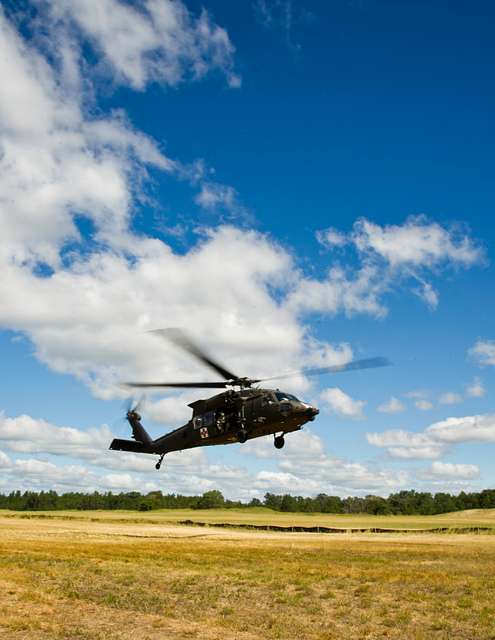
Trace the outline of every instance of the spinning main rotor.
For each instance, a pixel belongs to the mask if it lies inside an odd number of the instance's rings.
[[[136,388],[211,388],[211,389],[232,387],[247,388],[262,382],[287,378],[298,375],[312,376],[330,373],[337,373],[356,370],[388,366],[392,363],[385,357],[377,357],[351,361],[344,364],[325,367],[302,369],[297,371],[259,379],[238,376],[227,369],[210,356],[179,328],[168,328],[155,330],[150,332],[159,336],[183,349],[218,373],[225,380],[216,382],[127,382],[125,385]]]

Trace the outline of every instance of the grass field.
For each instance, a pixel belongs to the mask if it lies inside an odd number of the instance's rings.
[[[178,526],[172,523],[188,519],[215,522],[290,523],[301,518],[327,526],[370,524],[390,529],[435,528],[439,519],[454,526],[495,526],[495,511],[457,513],[431,518],[373,518],[369,516],[348,516],[281,514],[259,510],[231,512],[79,512],[47,513],[53,517],[0,511],[0,637],[8,639],[154,640],[160,638],[250,640],[273,639],[431,639],[495,639],[495,535],[410,533],[362,534],[325,534],[281,533]]]
[[[66,519],[71,518],[85,520],[112,522],[146,522],[154,524],[177,524],[186,521],[214,524],[227,523],[245,525],[270,525],[286,527],[299,526],[311,527],[320,526],[341,529],[364,528],[376,528],[409,530],[434,529],[447,527],[454,530],[468,528],[489,528],[495,530],[495,509],[473,510],[450,513],[432,516],[374,516],[366,514],[349,515],[339,514],[305,513],[281,513],[262,507],[237,509],[212,509],[204,510],[178,509],[156,510],[142,513],[134,511],[70,511],[22,512],[0,511],[0,514],[13,517]]]

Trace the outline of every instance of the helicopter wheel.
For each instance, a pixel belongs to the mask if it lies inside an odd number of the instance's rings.
[[[237,438],[240,443],[244,443],[246,442],[248,438],[248,434],[246,430],[244,429],[240,429],[237,433]]]
[[[161,465],[165,454],[162,454],[160,457],[159,461],[155,464],[155,469],[158,470],[161,468]]]
[[[275,448],[280,449],[284,448],[285,442],[283,435],[282,435],[274,438],[274,444]]]

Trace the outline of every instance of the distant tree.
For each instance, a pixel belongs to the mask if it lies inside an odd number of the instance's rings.
[[[198,509],[203,509],[222,508],[225,502],[224,498],[221,492],[217,490],[210,490],[212,491],[205,492],[198,501],[196,507]]]
[[[298,502],[296,498],[288,494],[284,494],[282,498],[280,505],[280,510],[284,512],[294,512],[298,511]]]
[[[264,497],[264,506],[276,510],[280,510],[282,502],[282,496],[270,493],[266,493]]]
[[[257,498],[252,498],[250,502],[248,504],[249,507],[258,507],[262,506],[262,501]]]
[[[456,510],[456,503],[454,498],[450,494],[444,493],[436,493],[433,499],[434,505],[434,513],[438,514],[451,512]]]
[[[364,506],[365,512],[370,514],[377,515],[381,515],[390,514],[391,510],[387,500],[381,497],[372,495],[367,495],[364,501]]]

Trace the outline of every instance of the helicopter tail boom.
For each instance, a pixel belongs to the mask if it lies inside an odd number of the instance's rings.
[[[134,440],[120,439],[114,439],[109,448],[113,450],[126,451],[140,453],[154,453],[153,446],[154,442],[142,425],[140,421],[142,417],[137,413],[136,409],[129,409],[126,415],[126,418],[132,429],[132,433]]]
[[[146,446],[141,442],[133,440],[119,439],[113,439],[110,445],[109,449],[113,450],[124,451],[139,453],[145,453],[149,452]]]

